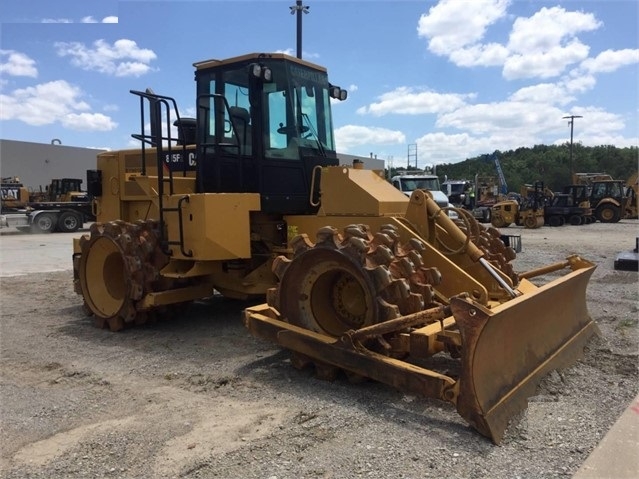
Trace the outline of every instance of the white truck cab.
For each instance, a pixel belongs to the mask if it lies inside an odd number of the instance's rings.
[[[441,189],[439,180],[436,175],[420,174],[408,174],[404,175],[398,175],[391,178],[391,182],[393,186],[403,192],[409,198],[414,190],[419,189],[428,190],[432,195],[436,203],[442,208],[451,206],[447,196]]]

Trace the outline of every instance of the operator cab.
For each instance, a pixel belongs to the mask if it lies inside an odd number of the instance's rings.
[[[199,192],[255,192],[261,194],[261,211],[289,214],[314,213],[319,199],[319,178],[312,182],[313,175],[319,175],[315,167],[338,165],[334,138],[330,104],[331,99],[346,100],[346,91],[329,84],[327,71],[323,67],[283,54],[250,54],[225,60],[212,60],[196,63],[197,105],[196,133],[197,151],[197,186]]]

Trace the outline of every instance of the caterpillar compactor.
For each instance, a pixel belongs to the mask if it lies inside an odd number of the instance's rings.
[[[106,152],[98,155],[97,168],[87,174],[97,220],[88,233],[74,241],[74,285],[98,325],[113,330],[156,320],[184,303],[218,294],[235,299],[266,298],[265,303],[244,310],[244,325],[254,335],[290,349],[294,366],[314,365],[320,377],[331,379],[341,370],[351,379],[372,378],[406,391],[452,403],[472,426],[498,444],[512,416],[523,409],[541,377],[551,369],[566,366],[579,356],[596,327],[587,312],[585,292],[594,264],[576,256],[534,271],[519,274],[513,270],[514,251],[504,246],[496,229],[483,227],[462,209],[451,219],[425,190],[415,190],[409,199],[385,180],[379,172],[363,169],[360,164],[341,165],[336,153],[330,102],[344,100],[347,92],[329,83],[325,68],[281,54],[254,54],[223,60],[195,63],[196,118],[180,118],[174,99],[146,91],[133,91],[140,103],[142,132],[132,135],[142,143],[140,149]],[[553,272],[552,281],[538,279]]]

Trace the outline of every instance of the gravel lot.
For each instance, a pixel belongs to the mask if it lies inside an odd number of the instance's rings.
[[[250,336],[239,320],[244,304],[217,298],[190,305],[179,318],[115,334],[94,328],[72,286],[70,236],[67,270],[1,278],[0,441],[0,476],[4,478],[295,478],[548,478],[572,476],[638,391],[638,273],[613,270],[616,253],[632,249],[639,232],[637,219],[617,223],[528,230],[512,227],[503,232],[521,234],[523,250],[515,261],[516,270],[522,271],[563,259],[574,252],[598,264],[588,289],[588,308],[603,334],[589,343],[584,359],[568,370],[552,373],[544,380],[528,408],[509,428],[501,446],[496,446],[470,428],[449,404],[406,395],[378,383],[351,384],[345,378],[326,383],[291,367],[286,352]],[[0,249],[14,252],[24,237],[0,235]]]

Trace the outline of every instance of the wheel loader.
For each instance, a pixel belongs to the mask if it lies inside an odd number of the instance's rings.
[[[512,416],[523,409],[543,374],[576,360],[596,328],[586,308],[585,292],[595,264],[577,256],[523,274],[513,271],[514,252],[501,241],[497,230],[480,225],[463,209],[452,219],[425,190],[415,190],[409,199],[376,172],[361,168],[362,164],[341,165],[336,149],[330,103],[347,99],[346,91],[329,82],[325,67],[275,52],[195,63],[196,118],[180,118],[175,99],[146,90],[131,91],[140,106],[140,149],[104,152],[97,157],[97,168],[86,173],[97,219],[88,233],[74,240],[74,284],[98,326],[117,330],[151,321],[181,310],[184,303],[218,294],[237,299],[266,298],[265,303],[245,308],[243,320],[250,333],[290,350],[295,367],[314,366],[319,376],[330,380],[343,370],[351,380],[370,378],[411,393],[452,403],[471,426],[498,444]],[[552,273],[554,279],[546,281],[541,276]]]

